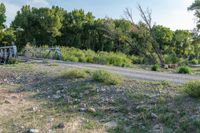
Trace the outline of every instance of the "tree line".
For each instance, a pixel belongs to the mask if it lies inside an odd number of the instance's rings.
[[[39,8],[31,7],[28,5],[23,6],[17,13],[9,28],[5,26],[6,18],[5,14],[6,8],[2,2],[0,5],[0,45],[2,46],[11,44],[11,42],[15,42],[20,50],[28,43],[37,46],[47,45],[51,47],[56,46],[62,46],[73,47],[81,49],[90,49],[96,51],[107,51],[120,52],[141,58],[143,63],[160,63],[162,66],[166,63],[176,63],[182,60],[190,60],[194,59],[199,60],[200,48],[200,44],[198,30],[200,27],[197,22],[197,29],[192,31],[184,30],[178,30],[174,31],[165,26],[152,24],[151,11],[145,10],[139,5],[138,9],[141,15],[141,20],[139,23],[135,23],[133,14],[130,9],[125,9],[125,18],[120,19],[104,18],[98,19],[90,12],[86,12],[80,8],[80,10],[76,9],[69,12],[60,7],[56,6],[49,8]],[[187,9],[192,10],[196,10],[195,14],[198,19],[200,15],[198,11],[200,4],[199,0],[197,0]],[[24,29],[21,31],[16,30],[19,28]]]

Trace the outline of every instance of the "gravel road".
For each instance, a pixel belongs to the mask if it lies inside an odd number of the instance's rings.
[[[195,75],[177,74],[172,74],[163,72],[159,72],[147,71],[141,69],[125,68],[110,66],[101,65],[97,64],[81,63],[67,62],[63,61],[49,60],[44,60],[51,63],[55,63],[69,68],[83,68],[92,70],[96,70],[100,69],[102,70],[106,70],[110,72],[125,76],[132,79],[135,79],[149,81],[168,81],[174,83],[180,84],[185,83],[191,80],[193,80],[200,79],[200,75]],[[32,60],[39,62],[43,60]]]

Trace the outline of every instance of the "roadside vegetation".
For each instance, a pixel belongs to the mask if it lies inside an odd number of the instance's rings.
[[[192,73],[192,69],[190,67],[186,66],[182,66],[178,68],[178,73],[187,74],[191,74]]]
[[[126,55],[122,53],[118,52],[117,53],[111,52],[97,52],[90,50],[82,50],[75,48],[61,47],[61,49],[63,56],[63,60],[67,61],[80,62],[96,63],[97,64],[111,65],[123,67],[131,67],[132,63],[132,60]]]
[[[21,50],[28,44],[38,47],[46,46],[50,47],[60,46],[63,54],[63,59],[76,62],[86,62],[118,66],[129,67],[133,64],[146,64],[151,65],[160,64],[161,68],[166,65],[173,66],[179,66],[191,64],[198,64],[200,59],[200,41],[198,31],[197,29],[192,31],[178,29],[174,31],[169,28],[162,25],[158,25],[154,24],[151,16],[151,12],[142,8],[139,4],[138,9],[141,15],[141,20],[139,23],[135,23],[133,18],[135,18],[129,9],[125,9],[126,19],[118,19],[106,18],[98,19],[90,12],[86,12],[81,9],[75,9],[71,11],[67,11],[60,7],[54,6],[50,8],[33,8],[28,5],[23,6],[17,14],[9,27],[5,27],[6,16],[5,14],[6,10],[5,6],[2,2],[0,8],[2,12],[0,15],[1,20],[0,21],[0,46],[10,45],[12,41],[16,42],[18,49]],[[198,12],[199,3],[195,1],[188,9]],[[197,19],[200,17],[196,14]]]
[[[195,81],[191,81],[185,84],[184,87],[185,91],[189,96],[197,98],[200,98],[200,80],[193,80]]]

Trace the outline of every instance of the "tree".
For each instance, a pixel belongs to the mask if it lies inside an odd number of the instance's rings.
[[[2,29],[6,26],[4,24],[6,20],[6,14],[5,16],[6,9],[4,4],[2,3],[0,3],[0,29]]]
[[[172,47],[172,41],[174,34],[174,32],[168,28],[161,25],[154,25],[152,29],[152,31],[154,35],[155,39],[158,43],[159,45],[159,49],[163,50],[162,51],[162,55],[163,54],[167,52],[169,51],[166,51]]]
[[[56,37],[61,36],[61,34],[60,30],[62,27],[63,22],[61,22],[65,19],[63,17],[64,13],[64,9],[58,7],[46,8],[30,8],[30,6],[26,5],[27,6],[23,6],[21,10],[17,12],[17,15],[11,25],[11,27],[15,28],[20,27],[24,29],[24,32],[19,35],[17,39],[18,42],[25,42],[19,47],[23,47],[27,42],[35,43],[35,45],[39,45],[38,46],[46,44],[51,45],[51,46],[56,44],[57,40],[56,41]]]
[[[192,4],[188,9],[188,10],[195,11],[195,15],[198,19],[197,24],[198,29],[200,29],[200,11],[199,13],[200,5],[200,0],[195,0]]]
[[[192,44],[193,42],[193,38],[192,33],[186,30],[176,30],[174,36],[173,40],[175,49],[175,51],[178,57],[186,58],[190,58],[189,57],[193,52],[194,49]]]
[[[139,4],[138,7],[138,8],[140,12],[141,16],[141,17],[146,25],[147,25],[148,28],[151,36],[153,38],[151,38],[152,40],[151,41],[152,47],[157,55],[159,59],[161,66],[164,66],[164,58],[162,54],[162,52],[159,46],[159,44],[156,39],[156,37],[153,31],[152,19],[151,14],[151,12],[148,8],[145,12]]]

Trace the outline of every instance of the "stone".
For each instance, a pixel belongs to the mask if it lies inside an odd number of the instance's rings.
[[[117,123],[115,121],[111,121],[104,124],[104,125],[108,127],[109,128],[116,128],[117,127]]]
[[[12,96],[11,99],[18,99],[18,97],[16,96]]]
[[[6,99],[4,103],[7,104],[11,104],[11,102],[7,100]]]
[[[79,111],[84,112],[86,111],[86,108],[80,108]]]
[[[85,90],[84,93],[86,95],[87,95],[91,92],[89,90]]]
[[[60,128],[65,128],[65,124],[63,123],[59,123],[57,127]]]
[[[153,129],[153,133],[163,133],[163,127],[161,125],[157,124],[155,125],[154,125]]]
[[[39,133],[39,130],[37,129],[29,129],[27,133]]]
[[[59,90],[55,92],[57,93],[55,94],[60,94],[62,92]]]
[[[169,67],[166,63],[164,66],[165,69],[168,69]]]
[[[96,111],[96,109],[91,107],[89,109],[88,107],[88,112],[95,113]]]
[[[53,95],[52,98],[54,99],[58,99],[62,97],[59,95]]]
[[[38,112],[38,108],[39,107],[36,106],[32,107],[32,111],[36,112],[37,110]]]
[[[158,117],[155,113],[151,113],[151,116],[153,119],[157,119]]]

